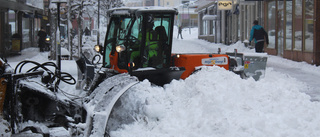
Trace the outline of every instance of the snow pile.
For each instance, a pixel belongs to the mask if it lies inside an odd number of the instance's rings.
[[[135,116],[136,120],[132,123],[122,125],[117,131],[112,131],[111,136],[123,137],[128,136],[157,136],[161,137],[168,136],[219,136],[223,137],[230,136],[254,137],[303,136],[320,136],[320,114],[320,106],[319,102],[311,102],[309,96],[300,92],[306,85],[286,75],[273,71],[273,69],[267,69],[267,74],[265,78],[257,82],[251,78],[246,80],[242,79],[237,75],[218,67],[207,67],[196,73],[185,80],[174,81],[163,88],[159,87],[152,87],[149,82],[145,81],[139,84],[136,91],[131,91],[130,95],[135,97],[134,101],[127,102],[136,102],[146,105],[140,109],[139,114]]]
[[[3,137],[7,137],[11,136],[11,132],[10,123],[8,121],[4,120],[2,116],[0,116],[0,136]]]

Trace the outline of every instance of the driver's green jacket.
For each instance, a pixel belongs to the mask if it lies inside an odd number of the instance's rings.
[[[146,43],[145,50],[148,54],[148,59],[152,57],[157,56],[157,52],[158,46],[157,41],[153,41],[149,40],[152,39],[152,32],[151,34],[148,30],[146,36]],[[130,62],[131,61],[132,61],[140,55],[140,50],[136,51],[133,51],[131,54]],[[142,35],[140,32],[138,39],[140,40],[142,39]]]

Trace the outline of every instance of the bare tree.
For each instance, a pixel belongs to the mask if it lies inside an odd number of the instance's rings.
[[[100,21],[100,19],[98,18],[98,14],[100,14],[100,17],[107,18],[106,13],[108,9],[116,7],[120,7],[124,5],[121,0],[68,0],[69,3],[65,5],[68,6],[69,17],[72,17],[66,22],[68,23],[74,21],[72,20],[76,20],[77,24],[77,33],[73,32],[72,27],[68,27],[68,32],[72,32],[74,33],[69,33],[68,38],[69,36],[68,41],[71,45],[68,51],[73,52],[73,47],[75,46],[77,50],[78,55],[75,56],[79,56],[82,52],[82,44],[83,26],[84,16],[85,16],[89,17],[90,21],[92,19],[97,19],[96,21]],[[51,18],[50,16],[51,35],[52,39],[51,44],[54,45],[56,44],[56,30],[57,25],[56,21],[57,13],[56,4],[52,3],[50,3],[50,8]],[[52,46],[50,54],[51,59],[55,59],[56,49]],[[77,37],[77,45],[73,45],[73,39]],[[100,11],[105,11],[103,12],[98,13],[98,6],[100,7]],[[106,24],[106,21],[101,23]],[[71,57],[74,54],[70,53]]]

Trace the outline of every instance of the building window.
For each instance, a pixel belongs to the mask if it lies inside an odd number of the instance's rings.
[[[200,12],[199,17],[200,15],[199,19],[200,19],[199,23],[200,29],[199,28],[200,32],[199,31],[200,35],[203,35],[203,27],[204,27],[202,23],[205,21],[202,19],[204,15],[204,13],[202,12]]]
[[[313,29],[314,31],[313,26],[314,26],[313,21],[314,10],[313,5],[314,5],[314,1],[309,0],[305,2],[305,18],[304,22],[305,26],[304,31],[305,33],[304,34],[305,38],[304,36],[305,44],[305,51],[311,51],[312,53],[313,49]]]
[[[268,21],[267,25],[268,24],[267,28],[269,37],[269,43],[268,48],[270,48],[274,49],[275,47],[275,42],[276,26],[276,2],[274,1],[268,3],[268,18],[267,23]]]
[[[214,25],[214,21],[212,20],[208,20],[208,26],[209,24],[208,32],[209,30],[208,34],[210,35],[214,35],[215,30],[213,29],[215,29]],[[214,7],[213,7],[209,9],[209,15],[215,15],[214,9],[215,11]]]
[[[295,36],[294,42],[295,40],[294,45],[294,50],[302,50],[302,40],[303,32],[302,34],[303,27],[302,23],[303,19],[302,12],[302,0],[296,0],[295,3],[294,7],[295,11],[294,16],[294,38]]]
[[[30,23],[29,18],[23,18],[22,21],[22,35],[23,39],[22,39],[24,43],[29,42],[30,42],[30,36],[29,38],[30,34]]]
[[[292,1],[286,1],[286,40],[285,38],[286,45],[285,43],[286,47],[285,49],[287,50],[291,50],[292,48]]]
[[[204,20],[203,23],[203,31],[202,29],[203,35],[207,35],[208,34],[207,30],[208,31],[207,25],[208,21],[206,20]]]
[[[285,16],[284,11],[284,2],[282,1],[278,1],[277,18],[277,43],[278,49],[277,47],[278,53],[278,55],[283,55],[284,47],[284,41],[286,37],[285,34],[285,25],[284,14]]]
[[[16,29],[15,31],[16,27],[16,15],[14,11],[13,10],[9,10],[9,23],[11,28],[10,29],[10,34],[12,34],[16,33]]]

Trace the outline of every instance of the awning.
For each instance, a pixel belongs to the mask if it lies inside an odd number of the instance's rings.
[[[204,15],[202,19],[203,20],[216,20],[217,19],[217,15]]]
[[[24,18],[38,18],[43,19],[44,17],[44,16],[40,14],[36,14],[28,13],[25,12],[23,15]],[[46,20],[47,20],[47,19],[46,18]]]
[[[27,6],[26,2],[18,2],[18,0],[0,0],[0,8],[3,8],[8,9],[21,11],[32,12],[37,11],[38,13],[42,13],[43,11],[43,9],[42,9],[28,5]]]
[[[24,13],[23,16],[25,18],[34,18],[34,15],[32,14]]]

